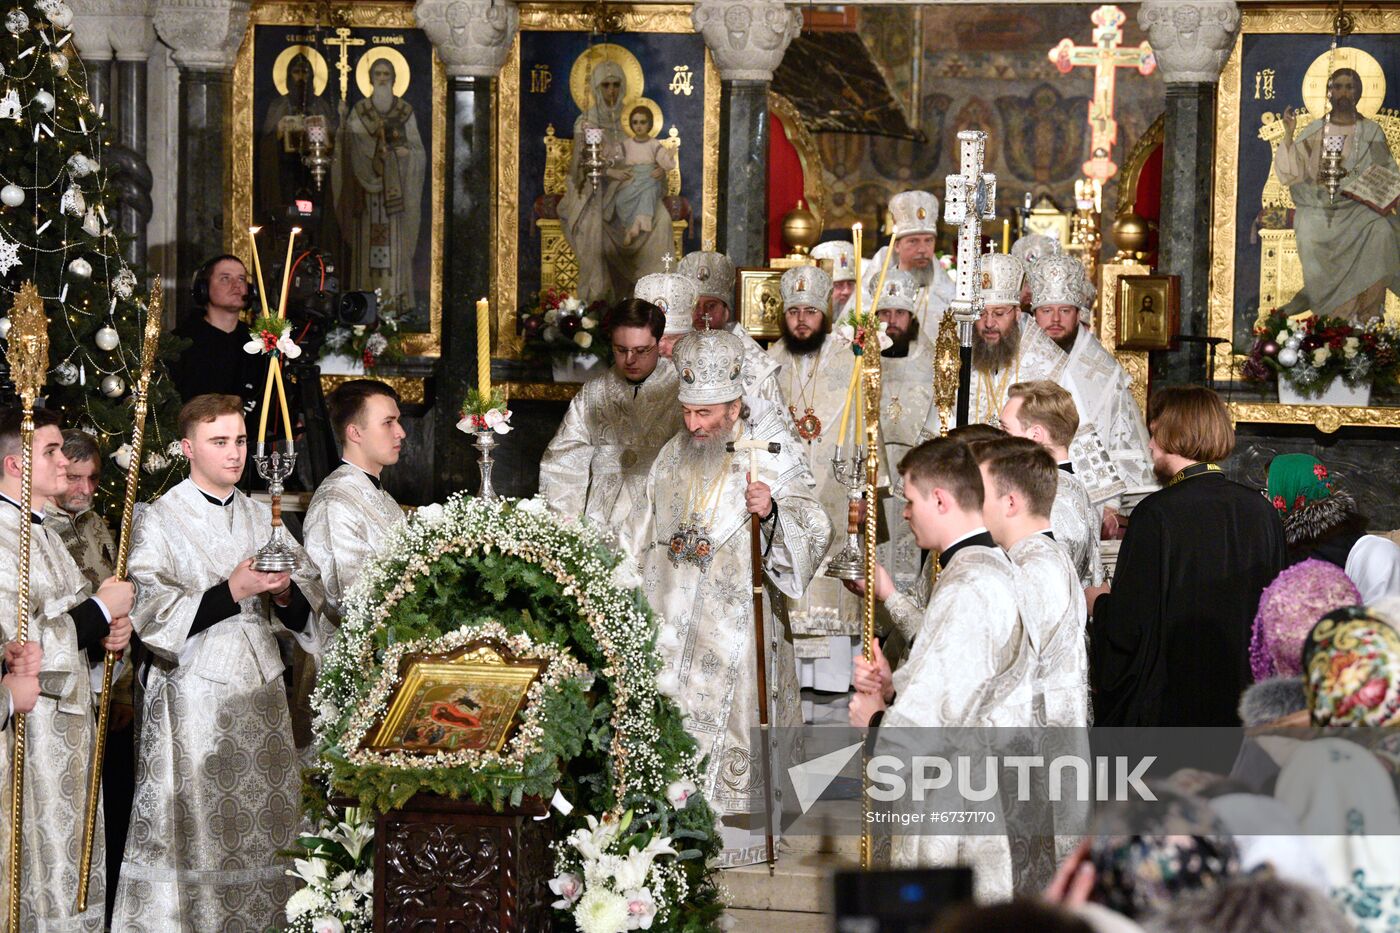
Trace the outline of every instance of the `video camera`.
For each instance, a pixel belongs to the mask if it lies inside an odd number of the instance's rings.
[[[372,330],[379,326],[378,295],[369,291],[342,291],[332,255],[318,247],[312,247],[296,255],[288,288],[287,315],[307,359],[316,359],[328,331],[337,324],[348,326],[363,326]]]

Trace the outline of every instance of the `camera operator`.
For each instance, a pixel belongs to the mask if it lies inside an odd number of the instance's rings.
[[[245,413],[250,420],[260,398],[266,376],[267,357],[246,353],[243,346],[251,340],[250,329],[240,318],[241,311],[251,307],[257,295],[243,262],[237,257],[225,254],[210,259],[196,272],[191,284],[191,301],[196,309],[173,330],[175,334],[192,342],[170,368],[174,383],[184,402],[204,394],[236,395],[243,400]]]

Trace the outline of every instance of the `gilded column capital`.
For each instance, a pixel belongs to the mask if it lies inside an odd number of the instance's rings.
[[[171,47],[174,59],[181,68],[196,71],[231,71],[249,22],[250,0],[153,0],[153,18],[155,31],[164,42]]]
[[[770,81],[789,44],[800,33],[802,18],[798,10],[789,8],[779,0],[699,0],[692,9],[692,22],[697,32],[701,33],[713,56],[722,79]]]
[[[1163,79],[1169,84],[1216,84],[1233,46],[1240,22],[1240,13],[1235,0],[1144,0],[1139,11],[1139,25],[1147,34]]]
[[[519,27],[519,13],[515,0],[417,0],[414,9],[416,21],[432,41],[450,76],[496,77],[511,49]]]
[[[151,14],[151,0],[69,0],[74,12],[72,27],[78,47],[84,59],[96,61],[111,60],[114,51],[117,58],[124,61],[146,61],[154,44],[155,38]]]

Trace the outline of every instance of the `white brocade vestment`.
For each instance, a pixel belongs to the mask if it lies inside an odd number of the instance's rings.
[[[1088,668],[1086,634],[1087,611],[1083,591],[1065,545],[1038,532],[1016,542],[1008,549],[1008,556],[1015,566],[1021,616],[1035,658],[1032,724],[1037,726],[1082,727],[1088,723]]]
[[[236,491],[228,505],[211,504],[188,478],[147,508],[136,523],[128,571],[139,593],[132,619],[136,632],[155,659],[145,675],[144,717],[132,815],[113,921],[112,931],[260,931],[282,922],[286,900],[293,887],[282,852],[296,840],[299,822],[300,781],[275,629],[280,630],[263,596],[250,596],[237,604],[237,612],[192,635],[191,629],[205,592],[223,582],[269,535],[270,509]],[[324,600],[317,569],[295,544],[300,567],[291,575],[312,608],[306,631],[296,637],[310,655],[319,653],[315,616]]]
[[[1082,329],[1069,354],[1068,374],[1071,379],[1081,419],[1081,433],[1086,426],[1094,427],[1123,484],[1129,489],[1155,485],[1151,459],[1148,449],[1149,436],[1142,414],[1133,396],[1131,379],[1120,364],[1092,333]],[[1077,447],[1071,447],[1071,454],[1078,472],[1098,505],[1103,503],[1094,492],[1095,484],[1089,477],[1090,467],[1086,463],[1081,470],[1082,455]],[[1116,495],[1108,503],[1116,507]]]
[[[939,573],[907,659],[893,673],[895,699],[880,721],[880,731],[902,729],[898,736],[881,737],[893,749],[921,734],[902,731],[908,728],[1027,727],[1032,721],[1034,658],[1020,614],[1014,567],[1003,551],[996,547],[967,544],[958,546]],[[1001,834],[893,836],[891,861],[896,868],[973,866],[976,897],[979,902],[1010,899],[1012,892],[1012,862],[1008,839]]]
[[[585,382],[573,399],[560,426],[540,460],[539,494],[561,515],[587,518],[600,527],[616,533],[643,503],[648,472],[661,447],[681,429],[683,422],[677,396],[678,377],[673,363],[663,358],[647,378],[635,386],[611,368],[599,377]]]
[[[1103,584],[1104,575],[1100,543],[1100,522],[1097,510],[1093,506],[1086,488],[1075,474],[1062,468],[1057,471],[1057,489],[1050,518],[1056,540],[1066,547],[1082,588]]]
[[[912,276],[917,286],[915,295],[913,316],[921,328],[915,343],[924,344],[932,352],[943,313],[947,310],[956,294],[956,287],[953,279],[936,257],[927,268],[904,270]],[[873,294],[874,289],[878,286],[888,245],[879,249],[869,262],[863,262],[861,266],[862,287],[866,296]],[[853,308],[854,296],[848,302],[842,313]],[[891,269],[898,268],[898,259],[891,259]]]
[[[719,488],[708,527],[712,557],[707,569],[686,560],[673,565],[669,555],[670,538],[688,518],[689,436],[681,432],[661,449],[648,478],[645,501],[625,534],[625,546],[641,567],[644,590],[660,625],[664,679],[676,678],[671,687],[690,710],[685,724],[707,761],[702,790],[725,816],[721,868],[752,864],[764,858],[762,769],[751,754],[751,732],[759,717],[754,632],[750,521],[745,505],[747,455],[736,454]],[[762,480],[771,487],[778,517],[762,526],[767,677],[770,694],[770,724],[777,727],[801,725],[791,634],[783,598],[801,599],[831,540],[829,523],[812,491],[813,480],[803,458],[789,445],[783,415],[774,406],[758,405],[741,436],[783,443],[778,455],[760,454]]]
[[[880,413],[880,435],[883,449],[881,482],[888,483],[890,477],[897,477],[898,464],[906,453],[924,440],[923,429],[930,419],[934,404],[934,356],[930,345],[914,340],[906,357],[883,356]],[[880,494],[889,540],[877,546],[879,561],[890,573],[897,589],[907,590],[915,586],[922,564],[922,556],[909,525],[903,518],[904,497],[885,491]]]
[[[306,550],[320,573],[326,596],[325,619],[332,627],[339,627],[341,609],[346,595],[389,532],[404,520],[404,513],[392,496],[380,487],[360,467],[343,462],[323,480],[316,490],[307,509],[303,527]]]
[[[1000,411],[1005,404],[1010,386],[1019,382],[1047,380],[1060,384],[1073,394],[1075,390],[1066,384],[1065,375],[1070,358],[1038,327],[1029,319],[1023,316],[1020,321],[1020,340],[1017,357],[1010,367],[1010,372],[988,373],[974,367],[970,376],[969,423],[999,424]]]
[[[96,733],[90,659],[79,649],[74,619],[68,612],[89,598],[90,588],[56,531],[42,523],[31,528],[28,640],[39,642],[44,656],[39,676],[40,696],[26,719],[26,739],[21,898],[21,929],[26,933],[102,933],[106,884],[103,811],[98,805],[87,913],[75,914],[85,810],[85,793]],[[9,642],[17,638],[18,558],[19,521],[28,519],[10,501],[0,502],[0,641]],[[13,730],[0,735],[0,786],[3,790],[0,839],[7,864],[12,820],[10,805]],[[0,894],[7,894],[8,871],[0,875]]]
[[[839,542],[847,524],[848,490],[836,477],[831,464],[853,368],[858,361],[848,341],[829,334],[818,351],[795,357],[780,339],[768,351],[780,363],[788,420],[804,418],[809,407],[820,422],[820,433],[808,440],[800,440],[816,483],[816,494]],[[836,579],[824,576],[827,562],[825,558],[801,599],[787,601],[796,655],[813,687],[829,691],[844,691],[849,688],[851,668],[850,637],[860,634],[860,600]],[[827,558],[840,550],[833,547]]]

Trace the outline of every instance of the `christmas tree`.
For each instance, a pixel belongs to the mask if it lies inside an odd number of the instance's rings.
[[[22,283],[33,280],[44,300],[49,319],[50,353],[46,405],[63,413],[65,427],[85,429],[95,436],[103,453],[98,505],[113,522],[120,514],[133,424],[131,388],[139,376],[142,328],[147,310],[137,275],[123,259],[115,227],[115,201],[109,190],[102,156],[108,144],[104,121],[88,96],[85,70],[69,29],[74,13],[63,0],[22,0],[4,14],[0,43],[0,232],[0,313],[8,312]],[[181,478],[186,465],[179,455],[175,420],[181,400],[159,362],[151,381],[142,470],[142,499],[152,498]],[[162,337],[161,360],[175,358],[179,338]],[[8,317],[0,319],[0,338],[8,331]]]

